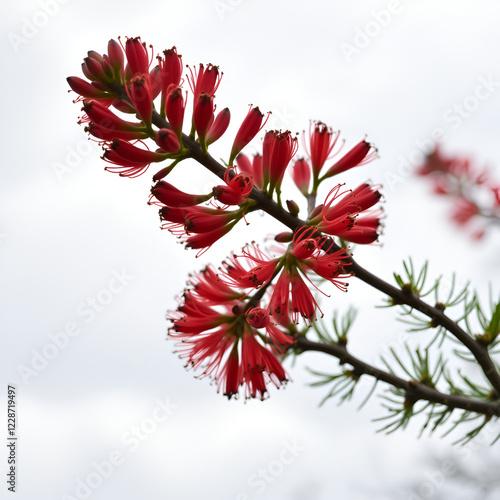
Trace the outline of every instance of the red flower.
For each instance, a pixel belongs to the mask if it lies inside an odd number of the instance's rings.
[[[371,243],[377,240],[379,234],[380,220],[380,212],[368,213],[360,217],[360,213],[370,208],[380,201],[381,195],[376,186],[367,183],[359,185],[355,190],[349,190],[339,193],[341,186],[340,184],[330,191],[321,209],[321,213],[310,221],[322,232],[338,236],[350,242],[364,244]],[[334,205],[333,204],[341,195],[346,195]]]
[[[340,132],[334,132],[322,122],[311,122],[309,133],[309,149],[305,143],[305,148],[311,160],[312,170],[316,180],[319,176],[320,172],[326,161],[331,155],[332,151],[336,144],[340,134]]]
[[[220,280],[216,270],[210,263],[208,266],[199,273],[197,273],[189,279],[188,284],[192,286],[192,292],[198,297],[208,304],[216,306],[223,303],[235,301],[240,299],[244,296],[242,292],[229,286]]]
[[[182,299],[177,311],[168,313],[167,317],[172,323],[169,333],[169,337],[182,341],[179,345],[180,357],[186,360],[188,367],[201,371],[201,377],[210,376],[217,382],[218,392],[222,389],[224,394],[229,398],[237,396],[240,387],[244,386],[245,397],[264,399],[267,393],[267,385],[269,381],[279,387],[287,381],[287,376],[280,362],[269,346],[261,344],[257,339],[257,333],[245,311],[245,305],[230,288],[220,282],[212,268],[208,268],[190,278],[189,287],[183,294]],[[279,329],[274,328],[276,338],[283,340],[283,333],[279,334]],[[292,342],[291,338],[284,336],[288,346]]]
[[[135,38],[128,38],[125,44],[125,52],[128,65],[127,72],[130,73],[130,77],[140,74],[149,73],[149,68],[151,61],[145,43],[141,41],[140,36]]]
[[[158,181],[151,189],[152,194],[149,203],[159,204],[155,202],[150,202],[153,196],[160,202],[161,206],[178,207],[182,207],[195,206],[208,200],[212,197],[212,193],[205,195],[194,195],[183,192],[171,184],[164,181]]]
[[[205,93],[210,96],[214,95],[220,83],[222,76],[222,74],[217,66],[210,64],[205,68],[203,64],[200,64],[198,70],[190,68],[190,78],[188,75],[188,81],[191,89],[194,95],[195,99],[203,93]]]
[[[174,153],[178,152],[180,148],[180,144],[175,132],[169,129],[163,128],[156,132],[156,142],[163,152],[170,153]]]
[[[151,86],[150,78],[149,74],[138,74],[131,78],[128,94],[139,116],[146,124],[151,125],[153,106],[153,90]]]
[[[378,152],[371,144],[363,140],[353,148],[331,167],[326,171],[325,178],[330,177],[337,174],[358,166],[364,165],[372,161],[378,157]]]
[[[263,122],[263,115],[258,107],[250,107],[250,108],[237,133],[231,150],[229,161],[229,165],[233,166],[233,162],[236,157],[242,150],[257,134],[263,127],[267,121],[267,119]]]
[[[168,158],[169,154],[158,153],[139,148],[121,139],[115,139],[103,155],[104,160],[117,166],[113,167],[106,167],[106,171],[117,172],[122,176],[134,178],[145,172],[152,162],[160,162]]]
[[[205,145],[205,139],[210,128],[214,120],[214,112],[215,108],[212,96],[206,93],[199,94],[194,102],[193,119],[193,123],[203,148]]]
[[[302,158],[295,161],[293,165],[291,173],[294,183],[304,196],[308,196],[310,182],[311,178],[311,168],[309,164],[305,159]]]
[[[80,95],[81,97],[77,99],[77,101],[82,99],[82,98],[101,99],[109,98],[111,95],[109,92],[99,89],[92,83],[90,83],[83,79],[78,77],[68,77],[67,81],[73,91]]]
[[[84,62],[82,65],[82,70],[85,76],[90,80],[101,82],[106,82],[110,81],[110,77],[105,70],[103,66],[103,57],[95,51],[88,51],[88,57],[84,57]]]
[[[214,197],[219,201],[225,205],[239,205],[245,202],[253,187],[252,179],[244,173],[232,175],[235,171],[231,168],[228,168],[223,176],[227,186],[219,185],[213,188]]]
[[[163,52],[163,58],[158,56],[159,67],[160,71],[161,87],[162,96],[161,103],[161,112],[164,113],[166,101],[172,89],[178,87],[181,83],[183,67],[182,56],[178,55],[176,47],[175,46],[170,49]]]
[[[138,130],[134,132],[126,131],[119,131],[115,129],[109,129],[101,126],[94,122],[90,122],[84,129],[86,133],[87,132],[94,137],[104,142],[111,142],[116,139],[120,139],[126,141],[133,141],[143,139],[145,139],[149,137],[147,133],[138,129]]]
[[[176,134],[179,139],[181,139],[185,108],[186,104],[183,95],[181,87],[177,87],[171,89],[166,99],[166,116],[172,129]]]
[[[252,162],[246,155],[241,154],[236,157],[236,163],[240,172],[243,172],[248,174],[252,177],[254,186],[261,189],[263,185],[262,156],[258,154],[253,157]]]
[[[108,43],[108,59],[110,64],[113,69],[114,75],[114,79],[119,82],[121,82],[121,76],[123,71],[124,63],[124,55],[123,50],[120,44],[112,39]]]
[[[294,339],[289,335],[281,330],[271,322],[271,318],[268,309],[264,309],[260,307],[256,307],[246,312],[246,319],[248,324],[257,329],[265,328],[266,334],[269,339],[270,344],[275,352],[283,355],[287,348],[294,343]]]
[[[287,376],[281,364],[272,352],[257,342],[253,334],[248,333],[242,338],[240,375],[241,384],[245,386],[245,398],[253,398],[258,397],[263,400],[267,391],[266,383],[271,382],[278,388],[287,381]]]
[[[84,100],[82,109],[86,113],[87,117],[82,119],[80,122],[91,121],[97,125],[100,128],[122,132],[142,132],[145,130],[143,124],[136,122],[131,122],[123,120],[113,113],[109,108],[98,101],[94,100]]]
[[[246,245],[241,256],[232,255],[223,264],[221,280],[227,285],[246,289],[268,286],[270,291],[269,312],[275,324],[286,324],[289,320],[289,314],[294,322],[298,322],[299,315],[309,322],[316,320],[316,309],[320,309],[303,276],[310,282],[306,274],[313,272],[334,284],[340,289],[346,291],[346,285],[343,280],[349,276],[345,269],[349,264],[348,260],[349,256],[344,248],[337,251],[331,251],[333,243],[329,238],[322,235],[314,228],[304,226],[294,233],[292,249],[282,256],[274,258],[262,251],[255,245]],[[271,281],[279,275],[277,282],[271,285]],[[259,324],[258,319],[252,317],[250,321],[255,321]],[[243,264],[244,260],[250,269]]]
[[[298,148],[297,138],[292,136],[290,131],[283,132],[273,131],[265,134],[263,149],[263,158],[262,162],[264,183],[264,189],[269,182],[269,192],[272,193],[275,188],[279,191],[284,174],[287,167]]]
[[[229,125],[230,119],[230,112],[228,108],[224,108],[217,116],[213,122],[207,134],[205,141],[207,146],[217,141],[224,134],[227,129]]]
[[[256,245],[252,244],[245,247],[242,256],[249,265],[252,266],[250,270],[243,266],[237,255],[231,255],[223,264],[223,276],[224,282],[231,286],[241,288],[258,288],[270,282],[274,275],[280,262],[279,258],[274,259],[264,252]]]
[[[241,211],[227,211],[196,206],[179,208],[166,206],[160,209],[160,217],[163,222],[162,229],[167,229],[173,234],[179,236],[182,242],[186,244],[186,248],[199,249],[198,256],[210,248],[213,244],[230,231],[242,216]]]

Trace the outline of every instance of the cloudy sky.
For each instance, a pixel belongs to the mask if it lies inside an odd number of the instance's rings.
[[[224,158],[249,102],[272,111],[271,126],[301,132],[313,118],[339,129],[350,146],[366,136],[379,148],[380,160],[346,175],[344,181],[354,186],[368,178],[384,186],[386,220],[381,245],[357,252],[359,263],[388,280],[409,255],[420,265],[429,258],[431,276],[458,274],[460,283],[469,281],[485,295],[488,281],[498,279],[498,235],[492,234],[477,245],[446,221],[448,205],[428,194],[428,186],[411,173],[436,134],[442,135],[445,151],[470,155],[477,162],[499,172],[500,90],[498,2],[392,0],[355,2],[234,0],[175,2],[111,2],[54,0],[12,2],[0,20],[3,73],[0,95],[3,145],[0,223],[2,390],[6,395],[8,383],[16,387],[18,419],[18,497],[23,499],[124,498],[323,500],[334,498],[373,499],[438,498],[452,484],[441,460],[432,464],[424,458],[432,454],[460,461],[476,453],[480,446],[459,453],[438,436],[417,438],[418,426],[390,436],[377,434],[372,418],[383,414],[376,397],[359,413],[363,387],[354,401],[337,408],[335,401],[317,408],[325,392],[307,386],[314,380],[304,367],[336,371],[337,362],[319,354],[306,354],[287,367],[294,381],[265,401],[226,401],[207,380],[197,380],[183,367],[166,338],[165,310],[176,308],[175,296],[182,290],[189,272],[219,261],[249,240],[262,238],[277,227],[255,213],[249,228],[242,227],[198,259],[160,229],[156,210],[146,204],[151,176],[130,180],[105,172],[99,147],[88,141],[76,122],[81,110],[67,90],[66,76],[80,75],[80,63],[88,50],[105,51],[109,38],[139,35],[159,52],[176,44],[186,64],[213,62],[225,72],[216,102],[231,109],[233,125],[211,154]],[[345,310],[351,303],[360,310],[351,341],[356,353],[375,364],[388,345],[399,346],[404,327],[390,310],[374,308],[384,297],[353,279],[349,293],[325,302],[323,308]],[[175,171],[175,181],[195,192],[214,184],[212,177],[192,164]],[[0,458],[6,471],[6,452]]]

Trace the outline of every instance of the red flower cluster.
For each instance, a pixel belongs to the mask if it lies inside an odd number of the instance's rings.
[[[166,315],[173,324],[169,332],[170,336],[181,341],[179,345],[180,358],[186,359],[187,366],[202,371],[201,376],[210,376],[216,381],[218,388],[229,398],[238,394],[240,386],[244,386],[245,398],[264,398],[267,392],[267,385],[270,381],[278,388],[287,381],[287,375],[276,355],[283,347],[291,344],[294,340],[283,331],[270,324],[266,311],[258,307],[249,308],[249,304],[242,300],[243,292],[224,284],[218,277],[213,267],[209,266],[191,278],[177,310]]]
[[[332,189],[326,199],[324,204],[316,208],[311,215],[310,223],[315,225],[320,230],[328,234],[335,235],[347,241],[360,244],[367,244],[372,243],[378,239],[381,222],[381,209],[370,211],[369,209],[379,202],[382,196],[377,187],[365,183],[352,190],[340,192],[341,184]],[[334,205],[333,203],[343,195],[345,195]]]
[[[349,256],[345,250],[331,251],[332,242],[328,237],[322,236],[313,228],[305,226],[295,232],[291,249],[275,259],[254,245],[248,245],[241,256],[232,255],[223,263],[219,275],[211,265],[190,279],[177,311],[168,313],[168,317],[173,324],[169,336],[182,341],[179,348],[181,358],[186,358],[189,365],[196,369],[202,369],[202,376],[212,376],[229,398],[237,394],[239,386],[245,386],[245,397],[264,397],[267,382],[272,381],[278,388],[286,379],[286,375],[276,355],[283,354],[294,341],[291,333],[300,316],[310,323],[316,319],[317,303],[307,283],[311,283],[309,275],[314,273],[345,291],[347,285],[342,281],[350,275],[345,271],[349,264]],[[248,295],[248,290],[265,288],[267,307],[253,303],[253,299]]]
[[[258,289],[269,284],[277,277],[277,282],[270,287],[269,314],[275,324],[289,324],[291,319],[295,324],[301,316],[309,323],[317,319],[316,312],[319,307],[307,283],[312,284],[307,274],[313,273],[332,283],[342,290],[346,290],[347,285],[342,281],[350,275],[346,272],[349,257],[345,249],[331,251],[333,242],[313,228],[305,226],[295,232],[292,242],[292,248],[284,252],[282,256],[273,258],[261,250],[254,244],[246,246],[241,257],[233,255],[224,262],[222,272],[224,282],[229,286],[247,289]],[[246,262],[246,266],[239,261],[242,257]]]
[[[321,176],[322,171],[326,162],[338,154],[342,148],[342,146],[335,152],[333,152],[338,141],[340,132],[334,132],[322,122],[311,122],[308,139],[309,144],[307,144],[305,132],[303,136],[304,149],[309,157],[309,161],[303,158],[296,160],[293,165],[292,172],[292,177],[299,190],[306,196],[310,193],[316,194],[318,186],[323,180],[360,165],[364,165],[377,158],[378,154],[373,145],[364,140],[359,143],[335,163]]]
[[[186,102],[182,85],[183,62],[175,47],[157,57],[157,65],[151,69],[153,58],[148,52],[147,45],[138,38],[128,38],[124,46],[112,39],[108,45],[108,54],[103,55],[91,50],[82,65],[84,75],[90,80],[70,76],[67,80],[72,90],[79,94],[77,101],[83,101],[84,116],[80,123],[88,123],[86,131],[105,145],[104,159],[114,166],[107,169],[127,177],[135,177],[145,172],[151,163],[172,159],[179,161],[185,157],[182,141],[182,132]],[[193,98],[193,107],[191,136],[196,137],[204,151],[225,133],[230,123],[230,113],[227,107],[216,115],[215,93],[221,81],[222,74],[217,66],[200,64],[197,69],[190,68],[190,74],[187,79]],[[231,153],[229,166],[239,151],[253,139],[263,125],[263,115],[258,108],[252,107],[237,133]],[[142,143],[146,149],[136,146],[134,142],[149,138],[155,142],[156,151],[150,151],[146,143]],[[137,121],[125,121],[117,115],[117,111],[136,115]],[[157,173],[154,177],[158,181],[171,171],[172,165]],[[158,118],[168,119],[168,125],[153,129],[154,123],[164,123]],[[161,95],[157,108],[154,100]]]
[[[181,241],[186,243],[186,248],[200,249],[199,255],[232,229],[244,216],[246,208],[246,197],[251,191],[253,186],[251,178],[244,174],[229,175],[231,169],[227,169],[225,179],[227,185],[220,185],[213,188],[212,193],[199,195],[188,194],[178,189],[171,184],[161,180],[152,188],[149,203],[160,206],[160,218],[164,223],[161,228],[168,230],[181,238]],[[226,207],[211,208],[200,205],[213,197],[222,203]],[[231,211],[225,209],[230,205],[240,205],[239,209]]]
[[[417,175],[426,176],[433,182],[433,189],[436,194],[446,196],[454,201],[451,211],[451,218],[459,225],[470,230],[473,238],[478,239],[483,237],[489,223],[500,223],[500,184],[492,178],[487,170],[478,170],[474,168],[468,158],[460,157],[446,157],[437,146],[434,152],[428,155],[425,162],[417,171]]]
[[[83,65],[84,74],[91,82],[75,77],[68,77],[68,83],[80,96],[76,101],[83,101],[84,116],[79,122],[88,124],[85,129],[105,147],[103,158],[110,166],[105,169],[132,178],[143,174],[151,164],[171,160],[170,164],[153,175],[153,181],[160,181],[182,160],[190,155],[183,145],[182,129],[186,104],[182,84],[183,62],[175,47],[157,57],[157,65],[151,70],[153,58],[140,38],[128,38],[124,46],[112,39],[108,45],[108,54],[103,55],[91,50]],[[244,172],[238,174],[232,168],[228,168],[224,177],[225,184],[215,185],[211,194],[194,196],[184,193],[168,183],[158,183],[152,189],[152,196],[161,207],[160,214],[164,227],[181,237],[187,247],[203,250],[208,248],[231,229],[242,217],[247,207],[247,198],[253,187],[252,176]],[[191,135],[197,134],[198,141],[204,150],[224,134],[230,122],[230,111],[226,108],[215,116],[214,97],[223,75],[217,66],[200,64],[197,69],[191,69],[187,79],[194,99]],[[263,125],[263,115],[258,108],[251,107],[236,136],[231,154],[236,155],[258,132]],[[240,210],[228,211],[221,207],[215,209],[199,206],[212,197],[225,206],[240,205]],[[119,116],[120,112],[136,114],[136,121],[127,121]],[[147,144],[146,139],[154,140],[154,151]],[[156,114],[154,100],[161,95]],[[162,125],[159,129],[152,128],[156,122]]]
[[[245,396],[264,398],[269,381],[279,387],[288,379],[279,359],[293,343],[300,318],[309,326],[322,314],[314,292],[317,288],[311,279],[318,276],[346,292],[350,261],[349,249],[336,247],[332,236],[356,243],[368,244],[377,240],[380,229],[380,210],[374,209],[381,197],[378,187],[365,183],[352,190],[343,189],[341,183],[331,189],[323,204],[314,207],[318,186],[332,176],[376,158],[376,151],[370,143],[362,141],[324,172],[324,166],[334,156],[339,134],[319,121],[311,124],[306,150],[308,158],[297,159],[290,170],[293,179],[308,202],[311,213],[305,222],[297,218],[301,207],[293,200],[286,200],[287,215],[280,200],[283,180],[298,150],[298,138],[289,131],[270,130],[263,135],[262,154],[250,158],[241,153],[268,121],[258,107],[252,105],[237,132],[224,171],[208,153],[208,148],[227,131],[230,121],[229,108],[216,113],[215,94],[221,82],[222,72],[213,64],[191,67],[186,78],[189,89],[184,88],[182,58],[175,47],[156,57],[157,64],[152,68],[153,52],[138,38],[128,38],[124,44],[110,40],[107,55],[91,51],[84,60],[83,71],[86,78],[70,77],[67,81],[83,105],[85,130],[103,146],[107,170],[125,177],[139,177],[154,163],[168,162],[154,174],[149,203],[159,206],[162,226],[200,254],[225,235],[251,211],[272,207],[271,212],[283,215],[293,232],[279,234],[275,239],[283,244],[275,257],[265,252],[255,244],[247,245],[239,256],[231,255],[217,272],[211,265],[190,279],[177,311],[169,313],[170,336],[181,341],[179,350],[188,365],[215,379],[219,389],[231,399],[244,386]],[[197,194],[183,191],[164,179],[174,167],[188,158],[196,158],[222,178],[210,191]],[[182,133],[188,95],[194,100],[189,137]]]

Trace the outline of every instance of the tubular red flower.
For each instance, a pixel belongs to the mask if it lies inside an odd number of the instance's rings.
[[[213,97],[206,93],[201,93],[196,99],[193,111],[193,123],[202,144],[204,144],[206,136],[214,120],[214,106]]]
[[[228,399],[238,394],[240,382],[239,371],[240,373],[239,356],[236,346],[234,346],[231,350],[226,362],[219,374],[218,393],[222,385],[224,389],[223,395],[228,397]]]
[[[232,255],[225,260],[221,269],[223,276],[224,282],[231,286],[245,289],[250,288],[258,288],[270,282],[275,273],[280,259],[274,259],[263,251],[256,245],[252,244],[245,247],[241,256]],[[245,262],[252,268],[248,270],[241,262]]]
[[[186,193],[178,189],[171,184],[164,181],[158,181],[151,189],[152,196],[153,196],[163,205],[171,207],[183,207],[194,206],[204,202],[211,198],[212,194],[202,195],[195,195]]]
[[[237,396],[240,387],[244,387],[245,398],[258,397],[263,399],[267,393],[267,385],[270,381],[278,388],[287,381],[287,376],[276,354],[283,354],[287,347],[294,342],[293,338],[265,319],[266,311],[258,307],[247,313],[241,291],[221,281],[213,267],[209,266],[191,277],[183,294],[177,311],[168,312],[167,317],[172,324],[168,336],[179,341],[178,348],[181,359],[186,359],[186,366],[201,371],[201,377],[209,376],[215,380],[218,392],[223,391],[228,398]],[[256,331],[252,323],[266,329],[266,339]],[[254,321],[258,315],[261,321]],[[261,338],[267,345],[260,343]]]
[[[286,374],[281,364],[277,359],[274,354],[257,342],[253,335],[248,334],[244,336],[242,340],[241,357],[240,378],[245,386],[245,392],[246,398],[252,398],[259,397],[262,401],[267,393],[266,382],[268,379],[278,388],[287,381]]]
[[[222,74],[217,66],[210,64],[205,68],[203,64],[200,64],[198,70],[190,68],[190,78],[188,75],[188,81],[191,89],[194,95],[195,99],[203,93],[213,97],[220,83],[222,76]]]
[[[99,89],[94,85],[81,78],[77,77],[68,77],[67,81],[72,90],[78,94],[82,97],[86,98],[97,99],[110,98],[110,93]]]
[[[268,311],[262,308],[258,307],[254,307],[246,313],[246,320],[248,324],[257,329],[265,327],[270,323],[270,320]]]
[[[162,229],[167,229],[173,234],[179,236],[182,242],[186,244],[186,248],[206,250],[231,230],[241,217],[240,211],[231,211],[217,210],[199,206],[189,207],[173,207],[165,206],[160,209],[160,217],[162,221],[167,221],[162,225]]]
[[[84,62],[82,65],[82,70],[89,80],[101,82],[106,82],[110,80],[109,76],[105,72],[103,68],[102,61],[102,56],[99,55],[100,61],[93,57],[88,57],[84,58]]]
[[[149,164],[153,162],[160,162],[168,158],[168,154],[154,152],[136,147],[128,142],[116,138],[112,143],[110,147],[118,156],[128,162],[140,164]]]
[[[223,231],[225,226],[235,219],[235,216],[239,215],[238,212],[229,212],[222,210],[215,214],[211,213],[205,213],[200,211],[196,213],[191,213],[185,217],[185,230],[187,234],[194,233],[200,234],[203,233],[214,233],[218,231]]]
[[[149,73],[150,60],[145,42],[141,42],[140,36],[135,38],[128,38],[125,44],[125,52],[129,69],[132,76],[139,74],[144,74]]]
[[[229,161],[229,165],[233,165],[233,162],[236,157],[242,150],[257,134],[263,127],[267,121],[267,117],[263,124],[263,115],[258,107],[250,107],[250,108],[237,133],[231,150]]]
[[[364,140],[363,140],[353,148],[331,167],[326,171],[325,177],[330,177],[337,174],[358,166],[364,165],[372,161],[378,157],[378,153],[376,149],[373,145]]]
[[[379,233],[377,229],[380,224],[380,218],[378,212],[374,214],[363,214],[363,218],[358,218],[359,214],[375,205],[380,200],[381,195],[376,186],[365,183],[359,186],[351,192],[344,192],[339,194],[340,184],[333,189],[329,194],[321,211],[321,221],[315,225],[320,230],[330,234],[336,235],[348,241],[359,243],[371,243],[377,239]],[[331,205],[337,198],[343,194],[347,194],[334,206]],[[312,220],[313,224],[317,221]]]
[[[263,171],[264,181],[269,178],[269,185],[271,192],[275,187],[279,188],[281,184],[285,171],[289,163],[296,152],[298,147],[296,137],[293,137],[290,131],[282,132],[274,131],[266,134],[264,141],[263,158]]]
[[[350,256],[347,252],[348,249],[341,249],[337,251],[332,251],[333,241],[329,238],[322,235],[315,227],[303,226],[295,231],[293,238],[293,248],[290,253],[301,260],[301,266],[306,269],[310,269],[318,275],[334,284],[340,289],[345,291],[347,285],[341,280],[349,276],[345,270],[350,264],[348,260]]]
[[[141,175],[146,171],[149,166],[149,163],[137,163],[128,161],[118,155],[115,151],[111,150],[106,150],[102,158],[107,162],[116,165],[112,167],[105,167],[106,170],[115,173],[119,173],[120,176],[125,177],[133,178],[137,177]]]
[[[355,219],[351,225],[346,225],[340,228],[336,233],[336,235],[350,242],[361,244],[369,244],[377,241],[380,234],[379,230],[381,223],[380,217],[376,215],[361,215]]]
[[[169,87],[172,86],[178,87],[181,83],[183,67],[182,56],[178,54],[176,47],[175,46],[170,49],[163,51],[163,57],[158,57],[162,82],[162,90],[165,94],[169,94]]]
[[[291,242],[293,237],[293,233],[291,232],[286,231],[278,234],[274,237],[275,241],[282,243],[287,243]]]
[[[179,139],[181,139],[185,108],[186,104],[183,95],[181,87],[176,87],[171,89],[166,98],[165,108],[166,110],[166,116],[172,129],[176,134]]]
[[[237,156],[236,161],[237,166],[240,172],[249,174],[252,177],[254,186],[261,189],[263,185],[262,158],[262,156],[258,154],[253,157],[252,161],[246,156],[242,154]]]
[[[229,125],[230,119],[230,112],[228,108],[224,108],[217,116],[213,122],[207,134],[205,142],[207,146],[217,141],[226,131]]]
[[[183,67],[182,56],[178,54],[175,46],[171,49],[163,51],[163,57],[158,56],[161,79],[161,90],[162,94],[161,103],[161,113],[163,114],[165,110],[167,99],[173,88],[179,87],[181,83]]]
[[[266,333],[269,340],[274,353],[284,355],[289,346],[294,344],[295,340],[291,336],[284,332],[278,327],[271,322],[270,321],[266,328]]]
[[[365,183],[360,185],[352,191],[347,190],[339,194],[339,190],[342,185],[340,184],[331,190],[326,199],[322,209],[322,218],[325,223],[333,222],[339,218],[348,215],[352,215],[365,210],[373,206],[381,200],[381,194],[375,186]],[[337,200],[341,195],[345,195],[342,199],[333,206],[333,202]],[[318,229],[323,230],[319,225]]]
[[[193,275],[187,283],[193,286],[192,293],[197,297],[210,304],[211,305],[218,305],[222,303],[235,301],[242,297],[243,293],[229,286],[219,279],[215,267],[209,264],[207,267],[200,272]]]
[[[260,307],[256,307],[246,312],[246,320],[249,325],[256,329],[265,328],[266,333],[273,351],[279,354],[283,355],[287,348],[295,342],[293,338],[273,324],[271,321],[268,309],[264,309]]]
[[[288,315],[290,295],[291,275],[284,268],[273,288],[272,295],[269,302],[269,306],[270,314],[276,324],[280,324]]]
[[[153,102],[157,98],[160,93],[162,89],[161,75],[159,66],[155,66],[149,73],[149,80],[151,88],[152,98]]]
[[[121,81],[121,75],[123,71],[124,61],[124,54],[122,48],[118,42],[112,39],[108,43],[108,55],[109,61],[114,71],[115,80]]]
[[[175,132],[169,129],[163,128],[156,132],[156,136],[155,140],[157,144],[164,152],[169,153],[174,153],[178,152],[180,148],[180,144]]]
[[[291,293],[291,315],[293,323],[298,323],[299,319],[299,315],[311,324],[313,320],[316,320],[316,310],[319,306],[313,296],[307,285],[302,278],[299,273],[295,271],[290,275]]]
[[[292,168],[291,172],[292,178],[295,184],[304,196],[308,196],[310,182],[311,178],[311,168],[309,164],[305,159],[302,158],[295,161]]]
[[[238,174],[231,176],[233,169],[229,167],[223,176],[227,186],[219,185],[213,188],[213,193],[215,198],[222,203],[226,205],[239,205],[245,202],[253,187],[252,179],[248,175],[242,174]]]
[[[318,178],[321,170],[326,160],[330,157],[331,153],[337,142],[340,132],[334,133],[331,128],[327,127],[323,122],[312,122],[310,126],[309,137],[309,151],[306,145],[306,149],[311,160],[312,170],[316,179]]]
[[[93,136],[102,141],[106,142],[110,142],[116,139],[120,139],[126,141],[130,141],[144,139],[149,137],[147,133],[139,130],[135,132],[127,131],[119,131],[115,129],[103,127],[94,122],[90,122],[85,128],[84,130]]]
[[[115,115],[108,107],[97,101],[93,100],[83,100],[83,110],[89,119],[100,127],[111,130],[115,130],[125,132],[135,132],[142,131],[143,124],[139,123],[129,122],[122,119]]]
[[[144,173],[152,162],[158,162],[162,161],[168,157],[168,155],[141,149],[121,139],[115,139],[111,144],[109,149],[106,150],[103,157],[107,162],[118,166],[114,167],[106,167],[106,170],[113,172],[118,173],[122,176],[134,178]]]
[[[130,87],[129,96],[139,116],[145,123],[150,125],[152,120],[153,102],[153,94],[149,74],[138,74],[130,80]]]
[[[234,222],[229,224],[224,225],[214,230],[202,233],[195,233],[194,235],[186,236],[182,240],[185,244],[186,248],[196,249],[204,251],[208,250],[212,245],[224,236],[231,230],[235,223]],[[200,251],[197,256],[201,255]]]

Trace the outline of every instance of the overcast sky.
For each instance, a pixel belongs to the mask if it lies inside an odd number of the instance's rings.
[[[217,97],[218,106],[232,109],[232,126],[211,154],[224,158],[250,102],[272,112],[271,126],[301,132],[316,118],[341,131],[349,147],[366,136],[379,148],[380,160],[344,175],[351,188],[368,178],[384,186],[386,220],[380,246],[358,250],[357,261],[388,281],[409,255],[420,265],[429,258],[431,277],[456,271],[461,284],[469,280],[484,295],[488,279],[498,282],[498,235],[491,234],[480,244],[471,241],[447,221],[447,204],[428,193],[428,186],[411,173],[431,138],[441,134],[446,152],[470,155],[478,165],[489,165],[500,179],[498,139],[500,108],[499,29],[500,7],[496,1],[318,1],[314,2],[248,0],[136,2],[25,0],[10,4],[0,19],[3,66],[0,97],[3,141],[0,226],[2,392],[11,384],[17,387],[18,433],[18,497],[22,499],[194,499],[325,500],[333,498],[410,499],[410,484],[420,499],[439,467],[422,459],[429,453],[459,455],[446,440],[425,436],[417,441],[418,425],[389,436],[377,434],[372,418],[384,414],[376,397],[360,412],[355,411],[367,387],[352,402],[339,407],[332,401],[318,409],[325,390],[307,387],[314,379],[304,367],[335,372],[337,361],[320,354],[307,354],[286,367],[294,381],[265,401],[227,401],[208,380],[197,380],[183,366],[166,337],[165,310],[176,308],[175,296],[183,290],[188,273],[211,261],[217,264],[231,251],[280,227],[254,213],[250,228],[241,227],[198,259],[160,229],[156,209],[146,204],[151,180],[148,174],[132,181],[104,171],[100,148],[88,140],[76,121],[81,112],[68,93],[66,76],[80,76],[80,64],[89,49],[105,52],[110,37],[139,35],[158,52],[176,45],[186,64],[215,63],[225,72]],[[345,310],[350,303],[361,310],[352,334],[352,350],[374,364],[388,345],[400,346],[404,327],[390,310],[373,308],[383,302],[382,295],[353,280],[347,295],[337,294],[323,308]],[[197,192],[218,182],[193,164],[176,169],[174,181]],[[446,489],[436,485],[433,498]],[[456,107],[469,106],[461,115]]]

